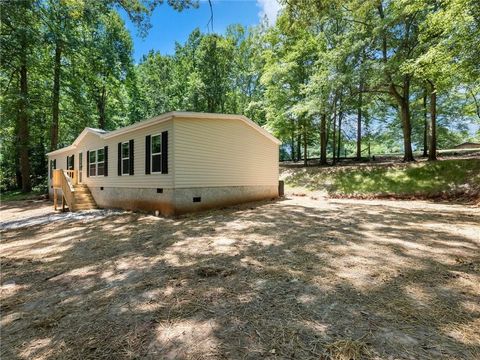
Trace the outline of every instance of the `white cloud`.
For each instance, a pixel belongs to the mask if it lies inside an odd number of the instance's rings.
[[[262,19],[266,15],[269,25],[274,25],[278,15],[279,11],[282,7],[278,0],[255,0],[257,1],[257,5],[260,9],[259,14],[258,14],[260,19]]]

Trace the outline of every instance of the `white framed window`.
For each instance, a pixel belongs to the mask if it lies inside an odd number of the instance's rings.
[[[79,164],[78,179],[80,183],[83,181],[83,152],[79,152],[78,158]]]
[[[96,176],[104,176],[104,163],[105,157],[104,150],[102,147],[101,149],[93,150],[89,152],[89,176],[93,177]]]
[[[104,150],[103,148],[97,150],[97,176],[103,176],[104,174]]]
[[[151,172],[154,173],[161,173],[161,161],[162,153],[161,134],[151,135]]]
[[[94,177],[92,176],[96,176],[96,152],[97,151],[93,150],[89,152],[89,167],[88,172],[89,170],[89,176]]]
[[[128,140],[127,142],[123,142],[121,145],[121,157],[122,175],[129,175],[130,173],[130,146]]]
[[[67,156],[67,170],[73,170],[74,168],[74,156]]]

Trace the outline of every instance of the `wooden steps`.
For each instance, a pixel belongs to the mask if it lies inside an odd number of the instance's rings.
[[[70,210],[75,211],[95,209],[97,208],[95,201],[87,185],[83,184],[75,184],[74,187],[74,196],[75,200]]]
[[[65,211],[67,207],[71,212],[85,210],[96,209],[97,205],[87,185],[78,183],[79,176],[77,170],[54,169],[53,174],[53,180],[52,178],[54,201],[54,208],[56,211],[59,204],[59,200],[61,200],[61,207],[62,211]]]

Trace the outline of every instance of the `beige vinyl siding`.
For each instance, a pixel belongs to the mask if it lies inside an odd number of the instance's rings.
[[[265,136],[242,121],[227,119],[206,119],[174,118],[174,135],[173,139],[175,158],[175,188],[237,186],[278,185],[278,173],[279,146]]]
[[[57,169],[66,169],[66,157],[75,154],[75,169],[79,170],[79,153],[83,151],[83,182],[90,187],[118,187],[141,188],[173,188],[174,161],[173,160],[173,131],[172,120],[171,120],[110,138],[104,139],[93,133],[87,133],[80,142],[74,151],[66,151],[60,154],[49,156],[49,159],[57,159]],[[148,135],[158,134],[164,131],[169,131],[168,154],[168,174],[145,174],[145,137]],[[108,176],[87,177],[87,151],[95,150],[103,147],[108,145]],[[128,141],[134,139],[134,175],[126,175],[118,176],[117,165],[118,167],[118,143]]]

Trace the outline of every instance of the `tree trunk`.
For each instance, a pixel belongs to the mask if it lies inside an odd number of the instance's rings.
[[[433,161],[437,160],[436,155],[437,150],[436,137],[436,97],[437,97],[435,85],[431,82],[430,107],[430,111],[431,121],[430,126],[429,147],[429,151],[428,160]]]
[[[99,120],[98,125],[99,129],[105,129],[106,125],[105,110],[105,94],[106,92],[105,87],[102,87],[101,94],[97,99],[97,107],[99,118]]]
[[[409,97],[410,83],[410,74],[405,74],[403,78],[402,94],[400,94],[395,83],[392,81],[392,77],[388,66],[385,66],[385,74],[389,84],[389,92],[396,100],[399,106],[402,126],[404,146],[404,162],[414,161],[413,153],[411,143],[411,130],[410,107],[409,109],[410,101]],[[387,37],[386,28],[384,28],[382,32],[382,58],[385,65],[387,65],[388,59]],[[380,1],[377,8],[382,22],[385,21],[385,15],[382,1]]]
[[[291,137],[291,161],[294,162],[296,158],[295,157],[295,124],[292,122],[293,127],[292,127],[290,135]]]
[[[410,113],[409,104],[408,100],[406,101],[402,101],[400,107],[402,126],[403,133],[404,149],[404,161],[407,162],[414,161],[413,153],[411,143],[411,130]]]
[[[470,91],[470,95],[471,95],[474,102],[475,107],[476,111],[476,114],[479,120],[480,120],[480,101],[478,101],[475,93],[471,90]]]
[[[15,156],[15,170],[16,184],[18,189],[22,188],[22,177],[21,173],[20,168],[19,156]],[[17,154],[19,153],[19,149],[17,148],[14,150],[18,153]],[[15,130],[18,135],[18,129],[15,129]]]
[[[291,161],[294,161],[295,160],[294,153],[295,147],[294,142],[294,138],[293,133],[291,138],[290,145],[290,151],[291,149],[290,157]]]
[[[320,164],[322,165],[326,165],[327,163],[327,156],[326,158],[327,152],[326,153],[327,146],[326,125],[327,119],[327,115],[322,113],[321,117],[320,128]]]
[[[356,152],[356,160],[359,161],[361,160],[361,149],[362,129],[362,110],[363,100],[362,87],[360,87],[359,96],[359,100],[357,112],[357,131]]]
[[[52,112],[51,137],[50,142],[50,150],[52,151],[57,149],[58,144],[59,122],[59,110],[60,88],[60,77],[61,67],[62,45],[61,40],[57,40],[55,49],[54,66],[54,78],[53,89]]]
[[[336,120],[337,116],[336,103],[336,99],[335,101],[334,111],[333,118],[333,127],[332,146],[332,165],[335,165],[336,161]]]
[[[407,162],[414,161],[413,153],[411,143],[411,124],[409,91],[410,89],[410,78],[406,75],[403,82],[403,94],[399,95],[393,83],[391,84],[390,89],[391,93],[393,94],[397,101],[400,109],[400,114],[403,134],[404,150],[404,161]]]
[[[20,67],[20,93],[19,110],[17,119],[18,123],[18,139],[20,162],[20,169],[22,181],[22,192],[31,192],[30,166],[28,150],[29,150],[29,131],[28,106],[29,101],[27,71],[27,40],[24,35],[21,42],[21,53],[20,58],[21,62]]]
[[[341,151],[341,130],[343,113],[341,110],[338,115],[338,135],[337,154],[337,160],[338,162],[340,157]]]
[[[301,135],[299,127],[298,126],[297,141],[297,149],[296,160],[298,163],[301,159],[301,147],[302,143],[301,139]]]
[[[307,146],[307,129],[305,125],[303,127],[303,148],[304,166],[307,167],[308,165],[308,160],[307,155],[308,151]]]
[[[423,144],[423,157],[427,157],[428,155],[428,131],[429,133],[428,127],[427,112],[428,114],[427,107],[427,92],[425,88],[424,96],[423,96],[424,124]]]

